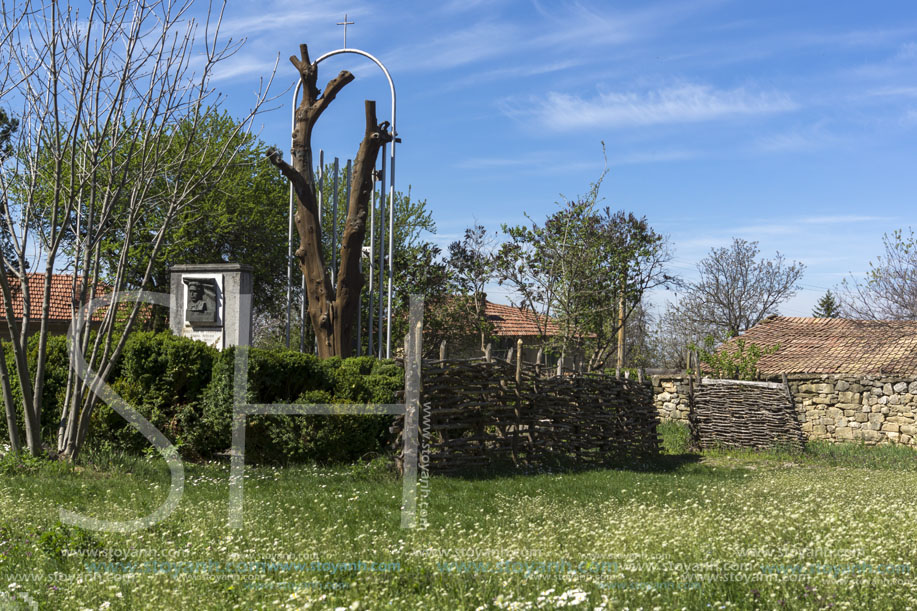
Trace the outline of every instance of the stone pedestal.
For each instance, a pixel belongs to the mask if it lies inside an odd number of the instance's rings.
[[[248,265],[227,263],[223,264],[198,264],[176,265],[171,268],[170,289],[170,328],[174,334],[202,341],[220,350],[231,345],[251,345],[252,311],[252,267]]]

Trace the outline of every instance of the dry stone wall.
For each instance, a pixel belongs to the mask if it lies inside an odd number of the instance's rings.
[[[835,441],[861,441],[867,444],[894,443],[917,447],[917,378],[887,375],[842,375],[790,374],[788,379],[791,392],[794,398],[798,420],[807,439]],[[662,421],[678,421],[687,424],[690,403],[688,378],[684,376],[653,376],[653,385],[655,406]]]
[[[690,410],[689,383],[687,376],[657,376],[651,377],[654,396],[654,403],[660,418],[663,422],[668,421],[677,421],[688,425],[688,418]]]

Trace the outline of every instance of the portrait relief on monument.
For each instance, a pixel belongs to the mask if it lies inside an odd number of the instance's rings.
[[[212,278],[182,278],[187,287],[185,310],[185,321],[193,326],[221,326],[222,322],[219,313],[219,291],[216,280]]]

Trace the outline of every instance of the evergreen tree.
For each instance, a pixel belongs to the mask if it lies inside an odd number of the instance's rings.
[[[812,314],[814,317],[823,318],[838,318],[840,315],[840,307],[833,293],[829,289],[822,298],[818,302]]]

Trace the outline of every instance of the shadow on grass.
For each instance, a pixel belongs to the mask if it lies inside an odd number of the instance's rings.
[[[572,460],[561,460],[536,464],[514,464],[510,461],[494,462],[485,467],[468,468],[462,471],[455,470],[446,472],[431,470],[432,475],[472,481],[494,479],[524,475],[567,474],[612,470],[651,473],[669,473],[677,471],[687,466],[700,463],[703,456],[691,453],[675,454],[661,454],[656,456],[610,459],[599,462],[579,463]]]

